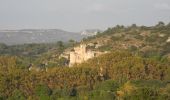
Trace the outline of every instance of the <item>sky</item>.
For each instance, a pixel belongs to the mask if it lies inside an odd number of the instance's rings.
[[[118,24],[121,25],[130,25],[134,23],[138,25],[145,25],[150,26],[155,24],[159,21],[163,21],[166,23],[170,23],[170,0],[0,0],[0,30],[7,29],[61,29],[69,31],[80,31],[86,29],[107,29],[108,27],[112,27]]]

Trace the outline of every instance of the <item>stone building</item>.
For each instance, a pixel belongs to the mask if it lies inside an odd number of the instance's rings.
[[[102,54],[100,53],[102,52],[97,52],[89,50],[87,50],[87,46],[85,44],[81,44],[79,47],[75,47],[74,50],[75,51],[70,52],[70,61],[69,65],[70,67],[75,64],[79,64],[85,61],[86,61],[91,58],[95,57]]]

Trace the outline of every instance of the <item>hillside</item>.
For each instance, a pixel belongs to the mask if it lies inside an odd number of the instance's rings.
[[[92,43],[98,46],[98,48],[90,47],[96,50],[103,51],[107,51],[118,50],[122,49],[129,50],[133,52],[137,52],[142,54],[147,57],[150,56],[154,55],[158,55],[162,56],[165,55],[169,55],[170,51],[170,24],[165,25],[163,22],[159,22],[157,25],[149,27],[143,26],[136,26],[135,24],[130,26],[124,27],[126,26],[117,25],[117,26],[112,28],[108,28],[107,30],[102,33],[99,33],[95,36],[84,39],[83,40],[81,43],[87,44],[91,44]]]
[[[58,41],[57,43],[41,44],[29,44],[8,46],[4,44],[0,44],[0,54],[1,52],[0,61],[0,99],[3,100],[146,100],[169,100],[170,98],[170,34],[170,24],[165,25],[162,21],[156,25],[151,27],[132,25],[127,27],[118,25],[96,35],[85,38],[80,42],[77,42],[73,40],[66,42]],[[78,55],[78,61],[83,60],[81,63],[75,63],[69,68],[70,53]],[[95,56],[98,52],[102,55]],[[90,58],[89,55],[93,55]]]
[[[48,62],[50,66],[56,66],[61,60],[59,56],[64,54],[64,56],[66,52],[68,54],[74,47],[78,47],[81,44],[85,44],[87,45],[87,49],[91,51],[100,52],[120,50],[127,50],[134,53],[135,54],[141,55],[143,57],[153,57],[156,59],[160,59],[163,57],[169,57],[170,53],[170,40],[169,42],[170,34],[170,26],[169,24],[165,25],[163,22],[159,22],[157,25],[149,27],[145,26],[136,26],[138,25],[124,26],[118,25],[112,28],[109,28],[103,32],[98,32],[98,34],[94,36],[84,37],[82,41],[77,43],[77,42],[73,40],[71,40],[67,42],[50,43],[40,44],[33,44],[17,45],[9,46],[2,44],[0,46],[0,54],[3,55],[9,55],[14,56],[27,57],[30,59],[34,59],[36,58],[38,60],[32,60],[34,61],[38,64],[40,64],[44,62]],[[69,59],[62,59],[62,63],[63,64],[59,64],[59,66],[67,65],[69,61]],[[29,63],[31,63],[30,60]],[[43,33],[46,34],[48,33]]]
[[[27,29],[23,30],[1,30],[0,33],[0,43],[4,43],[8,45],[16,45],[23,44],[40,43],[54,43],[58,41],[62,41],[64,42],[68,41],[72,39],[73,40],[79,41],[84,37],[86,37],[86,35],[83,35],[79,33],[69,32],[57,29]]]
[[[1,96],[2,100],[8,99],[13,100],[22,98],[22,100],[29,99],[34,99],[36,98],[42,100],[45,98],[45,100],[56,100],[60,99],[67,100],[100,100],[120,100],[118,99],[125,100],[123,99],[130,100],[142,99],[153,100],[169,100],[170,96],[169,89],[170,91],[169,83],[170,75],[169,61],[159,61],[154,59],[148,58],[150,59],[143,58],[126,51],[115,51],[90,60],[77,66],[71,68],[63,67],[65,68],[57,67],[49,68],[45,71],[46,70],[36,71],[29,71],[22,68],[16,57],[0,57],[1,70],[0,71],[1,79],[0,84],[0,88]]]

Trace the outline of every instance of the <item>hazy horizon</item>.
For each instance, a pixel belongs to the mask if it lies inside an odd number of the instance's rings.
[[[162,21],[166,23],[170,22],[170,0],[125,0],[127,1],[121,0],[106,0],[108,1],[102,0],[65,0],[0,0],[0,30],[27,29],[60,29],[75,32],[80,31],[86,29],[101,29],[103,30],[109,27],[114,26],[118,24],[123,25],[130,25],[134,23],[138,25],[146,25],[148,26],[155,25],[157,22]]]

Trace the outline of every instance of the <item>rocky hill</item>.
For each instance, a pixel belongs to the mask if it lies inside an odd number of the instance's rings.
[[[142,54],[144,56],[149,57],[147,56],[158,55],[162,56],[165,55],[169,55],[170,53],[170,24],[165,25],[163,22],[159,22],[157,25],[148,27],[146,26],[141,26],[133,25],[125,27],[126,26],[117,25],[117,26],[112,28],[108,28],[107,30],[102,33],[96,35],[92,37],[89,37],[83,40],[81,43],[88,44],[95,44],[95,46],[92,46],[89,48],[94,49],[100,51],[107,51],[118,50],[122,49],[129,50],[133,52],[137,52]]]

